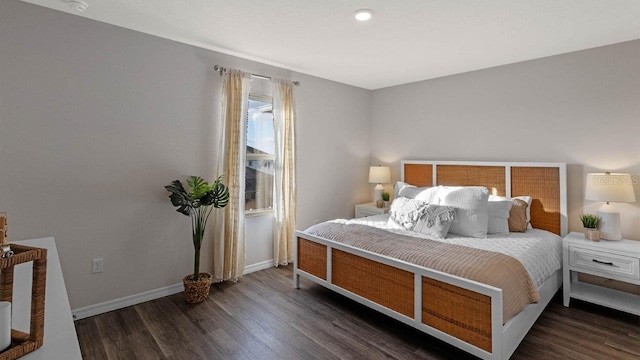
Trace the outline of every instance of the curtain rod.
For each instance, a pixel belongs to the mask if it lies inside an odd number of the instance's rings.
[[[214,68],[215,71],[219,72],[220,75],[227,71],[227,68],[223,67],[219,65],[215,65]],[[257,74],[250,74],[251,78],[252,77],[263,79],[270,80],[272,79],[271,77]],[[293,81],[293,83],[296,87],[300,85],[300,82],[298,81]]]

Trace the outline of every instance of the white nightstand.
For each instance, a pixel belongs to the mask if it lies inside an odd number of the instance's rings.
[[[390,208],[389,206],[381,208],[377,208],[375,203],[371,202],[373,203],[359,204],[355,206],[355,217],[358,218],[382,214],[385,214],[389,212]]]
[[[583,233],[572,232],[563,239],[563,300],[564,306],[569,307],[570,298],[578,299],[634,314],[640,316],[640,296],[591,284],[578,281],[577,277],[578,273],[585,273],[632,284],[640,285],[640,241],[626,240],[593,242],[585,238]]]

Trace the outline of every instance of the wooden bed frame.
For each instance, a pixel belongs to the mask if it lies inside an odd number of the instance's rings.
[[[562,284],[562,271],[558,270],[538,288],[541,301],[528,305],[522,312],[503,324],[503,308],[502,289],[356,248],[302,232],[297,230],[294,254],[294,287],[299,289],[300,275],[343,295],[483,359],[508,359]],[[566,163],[474,162],[450,161],[402,161],[402,181],[419,186],[451,185],[456,186],[486,186],[492,195],[509,196],[532,195],[531,222],[534,228],[543,229],[562,236],[567,235]]]

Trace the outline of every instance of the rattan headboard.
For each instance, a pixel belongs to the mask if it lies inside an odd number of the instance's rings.
[[[441,161],[426,161],[404,160],[401,167],[402,181],[418,186],[450,185],[455,186],[486,186],[491,194],[510,197],[528,195],[533,198],[530,211],[531,215],[531,223],[534,228],[543,229],[562,236],[566,235],[568,231],[567,210],[566,164],[562,163],[491,162]]]

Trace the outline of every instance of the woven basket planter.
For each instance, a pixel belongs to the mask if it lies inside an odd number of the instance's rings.
[[[191,304],[200,303],[207,299],[208,295],[209,295],[212,277],[209,273],[200,273],[198,281],[192,281],[193,273],[183,278],[184,291],[186,302]]]
[[[588,228],[584,228],[584,232],[585,238],[586,238],[592,241],[600,241],[601,237],[601,233],[598,229]]]

